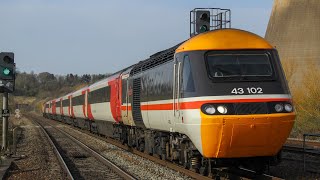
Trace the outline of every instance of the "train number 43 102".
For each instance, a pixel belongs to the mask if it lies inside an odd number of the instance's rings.
[[[260,87],[250,87],[246,88],[233,88],[231,92],[231,94],[241,94],[239,95],[244,94],[263,94],[263,89]]]

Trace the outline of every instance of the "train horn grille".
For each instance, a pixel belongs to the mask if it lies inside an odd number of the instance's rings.
[[[235,114],[241,115],[252,114],[267,114],[268,112],[268,107],[267,103],[236,103],[238,104],[234,104]]]

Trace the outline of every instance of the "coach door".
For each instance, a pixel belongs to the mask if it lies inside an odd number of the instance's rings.
[[[128,119],[128,78],[127,80],[128,76],[126,75],[124,75],[120,78],[122,78],[121,87],[122,87],[121,90],[121,111],[122,119],[125,124],[129,124]]]
[[[85,90],[83,90],[82,93],[84,99],[83,110],[84,118],[88,118],[88,109],[87,94],[87,89]]]
[[[131,106],[129,102],[129,96],[132,96],[132,88],[130,91],[129,87],[129,83],[128,81],[129,73],[130,71],[123,73],[122,77],[120,78],[122,79],[121,84],[121,112],[123,123],[127,125],[134,125],[134,122],[132,118],[131,111]]]
[[[181,116],[180,105],[181,87],[181,72],[182,64],[181,59],[180,61],[178,57],[175,57],[174,64],[173,72],[174,76],[173,77],[173,117],[172,128],[173,126],[173,129],[175,124],[180,122]],[[169,131],[175,131],[173,130],[169,129],[171,130]]]

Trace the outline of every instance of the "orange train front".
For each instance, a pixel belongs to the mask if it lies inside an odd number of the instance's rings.
[[[263,39],[253,34],[244,31],[228,29],[230,30],[220,30],[202,34],[182,44],[176,51],[176,58],[189,56],[192,70],[198,74],[193,76],[193,81],[189,79],[184,86],[180,103],[184,118],[186,123],[180,125],[184,127],[184,131],[194,142],[204,157],[221,158],[250,157],[259,156],[273,156],[277,154],[286,140],[292,128],[295,116],[293,112],[292,102],[276,50]],[[189,117],[193,117],[188,124]]]
[[[194,168],[204,174],[212,168],[226,166],[250,165],[261,171],[270,162],[278,159],[281,148],[289,135],[293,125],[295,116],[289,91],[277,52],[271,45],[262,38],[249,32],[235,29],[221,29],[200,34],[176,46],[152,55],[147,59],[120,71],[105,79],[69,95],[65,103],[56,104],[52,107],[53,100],[46,103],[44,111],[45,116],[84,128],[94,132],[109,136],[147,153],[157,154],[164,159],[177,162],[189,168]],[[78,116],[75,112],[54,115],[49,112],[56,112],[51,108],[56,108],[76,110],[80,106],[77,110],[84,111]]]

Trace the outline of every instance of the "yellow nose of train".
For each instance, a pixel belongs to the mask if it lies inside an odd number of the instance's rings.
[[[207,115],[201,112],[201,131],[203,154],[205,157],[216,158],[230,158],[243,157],[266,156],[273,156],[277,154],[289,135],[294,123],[295,113],[289,113],[257,115],[229,115],[213,116]]]

